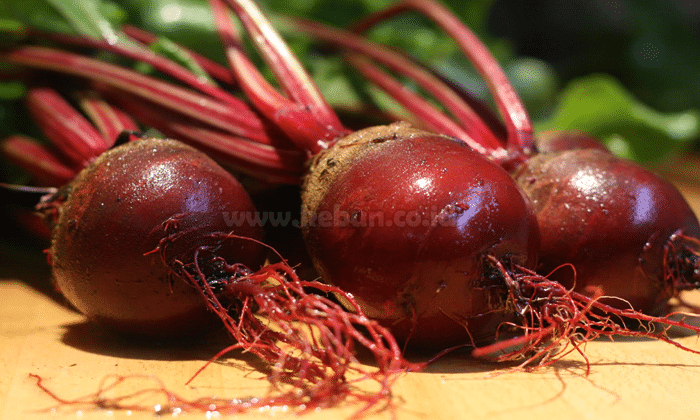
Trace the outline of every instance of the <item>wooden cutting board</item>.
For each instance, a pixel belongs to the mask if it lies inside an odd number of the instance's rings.
[[[208,396],[241,397],[265,394],[266,383],[248,363],[250,359],[237,353],[209,367],[188,386],[183,385],[204,362],[227,344],[225,336],[214,336],[208,342],[186,343],[181,346],[145,345],[122,341],[85,322],[83,317],[69,308],[50,290],[48,269],[37,250],[19,250],[7,246],[1,249],[0,276],[0,419],[154,419],[159,399],[146,395],[137,402],[153,407],[144,411],[99,409],[89,405],[61,405],[40,390],[33,375],[43,377],[44,384],[61,398],[75,399],[94,393],[107,375],[144,375],[125,384],[120,392],[157,386],[156,377],[169,390],[190,398]],[[667,344],[649,340],[618,339],[614,343],[606,340],[589,343],[584,349],[590,363],[590,374],[586,376],[586,364],[579,354],[571,354],[555,365],[532,372],[511,372],[502,367],[476,362],[460,355],[443,359],[424,372],[404,374],[395,384],[396,418],[421,420],[444,419],[496,420],[501,419],[653,419],[700,420],[700,355],[686,352]],[[357,407],[346,406],[307,414],[302,419],[343,419],[351,417]],[[686,179],[678,185],[700,215],[700,184]],[[281,408],[230,417],[246,419],[293,417],[291,413]],[[164,413],[160,418],[208,419],[218,417],[216,412],[204,413]],[[700,338],[675,335],[675,340],[700,352]],[[700,306],[700,292],[689,292],[684,297]],[[386,411],[370,416],[377,419],[391,419],[393,414]]]

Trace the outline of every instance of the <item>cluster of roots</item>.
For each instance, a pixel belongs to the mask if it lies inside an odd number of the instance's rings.
[[[696,238],[685,235],[681,232],[677,232],[668,240],[664,248],[664,258],[663,273],[664,285],[670,296],[677,296],[679,291],[700,289],[700,241]],[[696,312],[700,313],[699,308],[694,308]]]
[[[290,266],[283,262],[269,265],[255,272],[237,264],[230,265],[217,256],[214,249],[200,249],[193,263],[180,267],[178,274],[199,290],[209,306],[221,319],[235,343],[218,354],[215,359],[234,349],[240,349],[257,356],[269,366],[268,378],[277,391],[268,397],[256,399],[255,406],[284,405],[308,410],[318,407],[334,406],[341,401],[360,403],[364,410],[391,403],[391,385],[402,372],[420,367],[407,362],[392,335],[375,321],[368,319],[356,303],[352,312],[347,311],[333,296],[341,296],[344,301],[354,303],[353,297],[334,287],[316,282],[301,280]],[[358,347],[364,348],[364,353],[370,355],[372,367],[363,364],[357,359]],[[232,235],[222,234],[219,239],[238,238]],[[375,382],[367,389],[367,381]]]
[[[240,241],[242,237],[226,233],[211,234],[209,244],[198,249],[189,263],[166,258],[168,248],[179,236],[174,222],[170,221],[163,226],[167,232],[157,249],[170,266],[176,280],[184,280],[199,292],[209,309],[218,315],[235,343],[219,352],[197,372],[190,381],[211,363],[236,349],[255,355],[264,362],[266,377],[271,386],[267,396],[187,399],[171,391],[156,378],[148,378],[156,385],[136,389],[114,397],[114,390],[130,380],[143,380],[143,377],[107,376],[96,392],[73,400],[62,399],[45,386],[40,377],[35,376],[39,387],[62,405],[87,405],[98,408],[149,411],[154,405],[140,406],[132,402],[144,396],[160,396],[169,403],[156,406],[158,414],[195,411],[228,414],[243,413],[275,406],[302,412],[350,403],[358,407],[357,415],[395,407],[390,388],[402,373],[423,369],[426,364],[411,363],[404,358],[402,350],[389,331],[365,315],[352,296],[335,287],[313,281],[302,281],[286,262],[275,263],[254,271],[240,264],[231,264],[219,255],[229,241]],[[694,353],[700,353],[671,340],[666,332],[675,325],[700,334],[700,328],[687,323],[675,313],[662,317],[648,316],[632,309],[620,309],[601,303],[602,296],[590,297],[568,290],[559,283],[516,264],[486,256],[485,261],[490,278],[499,280],[503,295],[502,304],[515,314],[514,321],[503,323],[497,331],[494,344],[473,349],[472,356],[500,362],[517,362],[516,369],[533,369],[552,364],[572,352],[577,352],[588,362],[581,345],[600,337],[627,336],[654,338]],[[698,256],[693,247],[684,247],[691,259]],[[669,275],[673,274],[673,266],[669,265]],[[635,327],[628,327],[625,322],[632,322]]]
[[[517,315],[517,322],[501,324],[500,331],[516,337],[499,340],[498,333],[495,344],[477,348],[472,352],[472,356],[487,358],[498,362],[509,361],[519,363],[518,368],[532,369],[551,364],[576,351],[585,359],[588,373],[591,367],[581,345],[601,337],[623,336],[653,338],[696,354],[700,352],[682,345],[668,337],[668,331],[673,327],[679,327],[700,334],[700,327],[686,322],[687,318],[698,318],[693,314],[676,312],[663,316],[651,316],[632,309],[622,309],[605,304],[601,300],[607,296],[589,296],[567,289],[561,284],[526,268],[487,257],[487,264],[498,273],[504,284],[504,304]]]
[[[220,248],[227,246],[227,241],[240,241],[243,237],[224,233],[210,234],[211,245],[199,248],[190,262],[168,260],[175,280],[184,280],[199,292],[209,309],[218,315],[235,343],[219,352],[196,373],[190,381],[211,363],[237,348],[256,356],[264,362],[266,378],[271,386],[266,396],[231,398],[211,397],[189,400],[169,390],[159,380],[152,378],[156,385],[112,397],[114,389],[127,381],[144,378],[124,377],[107,377],[96,393],[72,400],[61,399],[43,385],[40,377],[35,377],[40,387],[62,405],[87,405],[99,408],[153,411],[153,405],[135,406],[132,401],[144,395],[160,395],[168,403],[157,406],[159,414],[185,411],[216,412],[223,414],[244,413],[265,408],[276,407],[303,412],[335,406],[342,402],[358,407],[356,415],[393,408],[391,386],[401,374],[410,370],[419,370],[424,366],[406,361],[399,346],[388,330],[366,317],[350,295],[334,287],[313,281],[302,281],[286,262],[278,262],[254,271],[240,264],[230,264],[220,256]],[[168,248],[181,232],[166,235],[156,250],[166,259]],[[355,307],[350,312],[337,302],[338,297]],[[165,223],[166,230],[173,230],[173,223]]]

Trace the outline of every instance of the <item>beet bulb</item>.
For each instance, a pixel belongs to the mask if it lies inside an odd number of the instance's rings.
[[[605,302],[618,307],[631,307],[644,313],[657,314],[664,308],[663,304],[680,290],[697,288],[700,284],[698,241],[700,230],[697,219],[689,205],[675,187],[637,164],[596,149],[573,150],[538,154],[517,170],[514,175],[519,184],[532,200],[542,235],[540,264],[542,272],[546,273],[565,264],[572,264],[576,271],[575,277],[568,269],[557,270],[552,276],[565,285],[589,295],[615,296],[620,299]]]
[[[503,290],[502,281],[489,278],[487,256],[532,268],[536,263],[539,237],[536,219],[528,202],[507,172],[457,140],[412,129],[404,123],[359,131],[341,140],[332,148],[315,158],[304,187],[302,229],[314,262],[323,279],[354,295],[367,315],[389,327],[399,341],[408,341],[415,348],[445,348],[452,345],[493,339],[498,325],[515,316],[498,296]]]
[[[170,267],[178,261],[188,264],[197,248],[207,244],[207,234],[234,231],[238,236],[261,239],[261,228],[246,225],[233,227],[226,223],[231,212],[255,212],[253,204],[240,183],[230,174],[201,152],[173,140],[144,139],[121,145],[102,154],[56,195],[47,198],[40,207],[53,223],[52,240],[48,254],[55,283],[67,299],[91,320],[120,333],[148,337],[166,337],[191,335],[221,324],[207,310],[204,300],[198,291],[175,276]],[[234,245],[226,247],[226,258],[256,268],[263,262],[264,251],[257,243],[241,239]],[[164,252],[151,252],[162,246],[167,237]]]

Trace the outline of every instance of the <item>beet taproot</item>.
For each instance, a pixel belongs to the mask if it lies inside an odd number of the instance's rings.
[[[307,177],[303,197],[302,230],[311,255],[323,279],[354,295],[367,315],[388,326],[399,341],[408,343],[414,348],[446,348],[453,345],[491,340],[498,325],[515,317],[500,299],[504,286],[484,275],[487,256],[529,267],[536,265],[539,242],[539,231],[531,206],[505,170],[483,158],[465,144],[452,138],[428,133],[411,128],[406,123],[360,130],[341,140],[331,149],[316,156]]]
[[[261,228],[247,225],[231,227],[226,216],[232,212],[255,212],[253,204],[240,183],[208,157],[192,148],[173,140],[143,139],[121,145],[102,154],[56,195],[45,200],[42,206],[53,224],[52,241],[48,253],[55,282],[66,298],[90,319],[123,334],[156,337],[195,334],[217,325],[196,290],[173,276],[171,263],[175,261],[190,262],[196,249],[205,244],[208,233],[235,231],[240,236],[261,239]],[[264,257],[264,251],[259,245],[250,241],[240,240],[237,244],[226,248],[227,256],[250,267],[259,267]],[[168,245],[164,258],[157,253],[152,253],[168,235],[168,226],[176,226],[179,233]]]

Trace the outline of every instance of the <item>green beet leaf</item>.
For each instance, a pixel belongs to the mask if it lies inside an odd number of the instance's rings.
[[[577,130],[589,133],[603,140],[613,152],[625,158],[632,159],[642,163],[652,163],[662,160],[700,136],[700,112],[693,110],[677,113],[661,113],[638,101],[613,77],[604,74],[595,74],[571,81],[560,94],[558,104],[549,119],[540,122],[535,126],[539,130]]]

